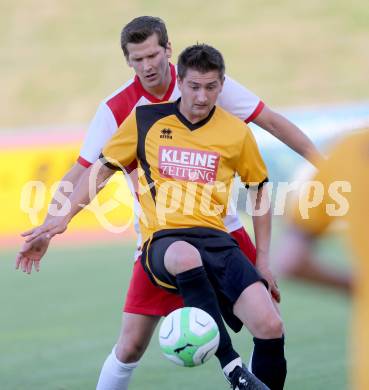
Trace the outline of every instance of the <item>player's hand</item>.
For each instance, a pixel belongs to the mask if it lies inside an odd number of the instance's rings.
[[[276,279],[269,267],[270,266],[266,266],[262,265],[263,266],[257,266],[257,268],[263,278],[267,281],[269,286],[268,288],[271,295],[276,301],[276,302],[280,303],[281,299],[281,295],[278,287]]]
[[[26,243],[30,243],[34,240],[44,234],[46,239],[51,239],[54,235],[63,233],[67,228],[68,224],[68,220],[64,217],[53,217],[48,220],[42,225],[24,232],[20,235],[25,238]]]
[[[30,275],[33,267],[38,273],[40,269],[40,261],[46,252],[48,248],[50,241],[46,234],[45,234],[38,237],[29,243],[25,242],[22,246],[16,257],[15,266],[16,269],[20,269]]]

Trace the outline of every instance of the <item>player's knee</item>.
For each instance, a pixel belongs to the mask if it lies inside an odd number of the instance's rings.
[[[136,362],[141,358],[145,351],[145,346],[141,343],[135,340],[127,339],[123,341],[119,341],[116,347],[115,351],[116,357],[120,362],[125,363],[132,363]]]
[[[283,322],[278,314],[275,313],[275,314],[267,316],[268,317],[264,318],[257,331],[256,337],[265,339],[278,338],[282,337],[284,330]]]
[[[277,314],[271,321],[268,328],[269,328],[268,331],[270,335],[270,338],[279,338],[283,336],[284,330],[283,322],[279,316]]]
[[[167,269],[171,274],[175,275],[182,272],[201,266],[202,262],[201,257],[199,251],[195,247],[188,243],[184,241],[177,241],[170,245],[167,250],[164,259],[165,265]]]

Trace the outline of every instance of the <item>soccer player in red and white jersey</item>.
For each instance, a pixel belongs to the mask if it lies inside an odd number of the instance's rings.
[[[101,103],[91,123],[79,156],[78,161],[64,177],[61,181],[70,181],[75,186],[84,171],[97,160],[103,147],[130,113],[136,106],[176,99],[180,96],[176,80],[176,68],[169,61],[172,53],[164,22],[158,18],[148,17],[140,17],[133,20],[122,29],[121,45],[128,64],[136,73],[135,77]],[[160,317],[166,315],[173,310],[182,306],[182,299],[152,285],[142,268],[139,261],[135,261],[132,275],[125,302],[121,332],[116,345],[104,363],[97,386],[98,390],[115,390],[127,389],[133,371],[145,351]],[[253,122],[277,137],[307,159],[319,154],[313,144],[297,127],[282,116],[268,108],[259,98],[238,83],[226,76],[222,92],[219,97],[217,104],[246,122]],[[225,220],[225,224],[230,233],[235,237],[248,258],[255,263],[262,275],[267,279],[278,302],[279,292],[269,268],[267,256],[261,251],[257,251],[243,227],[237,215],[228,215]],[[16,260],[17,266],[30,273],[33,265],[38,271],[40,259],[46,251],[51,234],[40,238],[38,252],[31,243],[25,243]],[[137,206],[135,170],[135,165],[126,167],[126,176]],[[138,237],[137,250],[135,254],[135,260],[140,257],[140,234],[137,230]]]

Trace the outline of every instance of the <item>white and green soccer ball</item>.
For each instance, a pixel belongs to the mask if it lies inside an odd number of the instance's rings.
[[[159,336],[159,341],[162,352],[167,358],[176,364],[181,366],[190,367],[201,365],[212,357],[215,353],[219,344],[219,332],[218,327],[214,319],[207,313],[199,308],[191,307],[185,307],[171,312],[163,321],[160,327]]]

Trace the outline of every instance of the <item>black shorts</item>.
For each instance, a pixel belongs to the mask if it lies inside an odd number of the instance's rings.
[[[169,246],[176,241],[185,241],[197,248],[200,253],[205,270],[217,296],[222,315],[227,324],[236,332],[241,331],[242,323],[233,313],[233,306],[245,288],[258,281],[266,283],[240,249],[237,243],[228,233],[218,230],[206,228],[188,228],[186,229],[174,229],[162,230],[154,234],[151,240],[145,242],[141,259],[143,267],[153,283],[173,293],[179,293],[176,278],[165,269],[164,262],[164,255]]]

